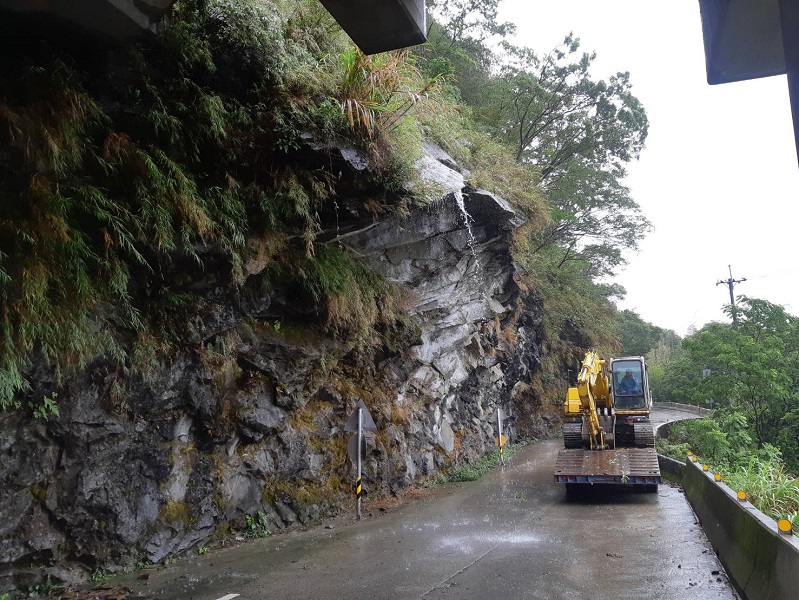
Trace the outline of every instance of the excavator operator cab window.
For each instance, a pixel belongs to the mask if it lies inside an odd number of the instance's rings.
[[[644,396],[642,370],[641,363],[637,361],[614,361],[613,366],[613,375],[615,404],[617,408],[626,409],[645,408],[645,403]]]

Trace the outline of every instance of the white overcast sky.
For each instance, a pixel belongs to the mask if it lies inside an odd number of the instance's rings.
[[[749,279],[735,287],[735,292],[781,304],[793,315],[799,315],[799,201],[799,170],[785,76],[714,86],[707,85],[698,0],[659,2],[643,0],[504,0],[500,6],[500,19],[517,23],[516,43],[547,53],[571,30],[581,41],[581,50],[598,53],[592,73],[595,78],[604,78],[618,71],[630,71],[633,92],[646,107],[650,123],[649,136],[639,161],[629,164],[627,186],[655,228],[617,279],[628,291],[620,307],[633,309],[645,320],[684,335],[690,326],[726,320],[721,308],[729,301],[728,288],[715,282],[729,277],[728,264],[735,279]]]

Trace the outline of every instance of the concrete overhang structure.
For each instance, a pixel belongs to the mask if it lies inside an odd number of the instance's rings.
[[[424,0],[319,0],[358,46],[366,55],[420,44],[426,41],[426,17]]]
[[[38,15],[54,17],[83,29],[117,39],[125,39],[138,35],[144,30],[155,31],[157,23],[175,2],[175,0],[0,0],[0,9],[33,16]]]
[[[787,74],[797,152],[799,152],[799,0],[699,0],[705,51],[708,84],[719,84],[783,74]]]
[[[426,17],[424,0],[319,0],[364,53],[371,54],[416,45],[426,41]],[[156,24],[177,0],[0,0],[0,9],[31,15],[46,15],[60,19],[84,29],[119,39],[131,38],[145,30],[155,31]]]

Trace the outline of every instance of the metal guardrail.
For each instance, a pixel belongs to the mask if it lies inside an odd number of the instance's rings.
[[[712,410],[694,405],[670,402],[653,402],[653,407],[656,408],[671,409],[694,413],[700,416],[709,416],[712,414]]]

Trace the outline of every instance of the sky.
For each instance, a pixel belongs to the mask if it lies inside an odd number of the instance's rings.
[[[704,51],[698,0],[656,2],[641,0],[504,0],[500,5],[500,19],[517,23],[516,43],[546,54],[571,31],[581,40],[581,51],[597,53],[591,75],[603,79],[618,71],[629,71],[633,92],[646,108],[650,125],[646,146],[638,160],[628,164],[627,187],[655,228],[641,244],[639,253],[628,256],[629,264],[613,281],[624,286],[628,293],[618,307],[636,311],[644,320],[682,335],[709,322],[728,320],[721,309],[729,302],[729,287],[715,283],[728,278],[731,264],[733,278],[748,280],[735,286],[734,292],[783,305],[790,313],[799,316],[799,253],[795,249],[799,236],[799,174],[786,78],[781,76],[714,86],[706,83]]]

